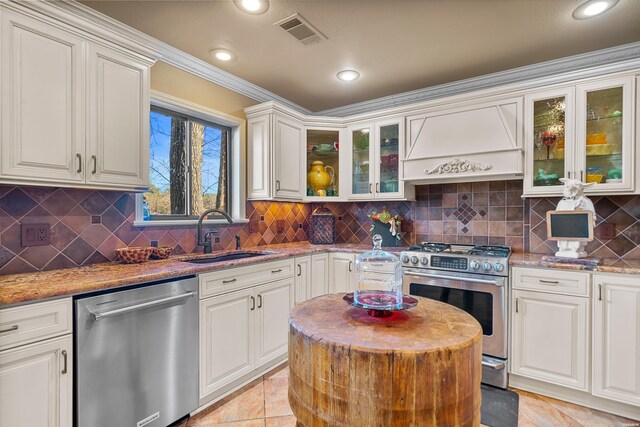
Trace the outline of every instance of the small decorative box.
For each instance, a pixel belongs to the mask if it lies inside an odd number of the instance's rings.
[[[310,235],[309,237],[312,244],[334,244],[336,239],[336,220],[330,210],[323,207],[319,207],[311,214]]]

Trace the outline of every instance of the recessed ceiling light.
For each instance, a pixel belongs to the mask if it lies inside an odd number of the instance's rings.
[[[215,49],[210,51],[210,55],[216,59],[221,61],[228,62],[235,60],[237,58],[235,54],[231,51],[227,49]]]
[[[252,14],[263,14],[268,10],[269,6],[269,0],[234,0],[234,4],[240,9],[245,12]]]
[[[573,17],[577,19],[587,19],[598,15],[612,8],[617,4],[619,0],[588,0],[575,9],[573,13]]]
[[[340,80],[348,82],[353,81],[358,79],[360,75],[357,71],[353,70],[344,70],[337,73],[337,78]]]

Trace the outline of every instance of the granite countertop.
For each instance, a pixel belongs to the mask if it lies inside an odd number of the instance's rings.
[[[181,262],[187,259],[201,258],[224,254],[235,251],[217,251],[213,254],[196,254],[177,256],[164,260],[152,260],[139,264],[105,263],[82,267],[0,276],[0,307],[75,295],[124,286],[192,275],[229,268],[317,253],[332,252],[364,252],[371,249],[370,245],[343,244],[329,245],[314,245],[308,242],[298,242],[265,246],[247,249],[242,251],[266,253],[262,256],[205,264]],[[393,252],[399,253],[403,248],[395,248]]]
[[[515,253],[511,255],[509,264],[512,266],[550,268],[608,273],[633,274],[640,274],[640,260],[624,260],[616,258],[606,258],[602,259],[602,263],[598,265],[583,265],[549,261],[544,259],[550,255],[526,253]]]
[[[184,262],[184,260],[211,256],[210,254],[196,254],[177,256],[164,260],[149,261],[141,264],[106,263],[74,268],[0,276],[0,307],[76,295],[91,292],[141,283],[175,278],[235,267],[316,253],[335,252],[364,252],[371,249],[371,245],[353,244],[315,245],[308,242],[298,242],[265,246],[244,250],[248,252],[259,252],[264,254],[258,257],[240,259],[208,264],[196,264]],[[640,260],[605,259],[602,264],[595,267],[551,262],[543,260],[544,255],[516,253],[510,257],[510,265],[515,266],[568,269],[611,273],[640,274]],[[397,254],[405,248],[398,247],[391,251]],[[217,251],[214,255],[224,254],[232,251]]]

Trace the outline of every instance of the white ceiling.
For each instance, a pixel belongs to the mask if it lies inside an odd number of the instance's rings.
[[[632,42],[640,41],[640,0],[620,0],[615,8],[591,20],[575,20],[571,12],[585,0],[272,0],[268,11],[261,15],[250,15],[239,10],[231,0],[199,1],[123,1],[99,0],[82,3],[134,28],[313,111],[319,111],[385,96],[473,77]],[[329,38],[317,45],[305,46],[273,23],[294,14],[298,13]],[[231,63],[222,63],[210,58],[209,51],[216,48],[229,48],[237,54],[237,60]],[[339,82],[334,75],[347,67],[361,72],[360,80],[351,83]]]

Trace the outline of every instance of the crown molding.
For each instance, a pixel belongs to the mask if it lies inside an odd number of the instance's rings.
[[[632,43],[517,68],[505,71],[392,95],[362,102],[316,112],[310,110],[206,62],[98,12],[74,0],[46,0],[36,1],[0,0],[0,6],[24,12],[28,10],[38,12],[57,19],[92,35],[126,47],[155,60],[159,60],[261,103],[273,101],[297,113],[322,121],[329,121],[336,118],[360,115],[364,117],[385,110],[395,110],[401,107],[437,99],[500,87],[499,93],[515,89],[525,90],[547,85],[568,82],[575,79],[593,77],[606,73],[624,71],[639,67],[640,51],[640,42]]]
[[[342,117],[364,114],[383,109],[387,109],[472,92],[498,87],[503,87],[507,90],[511,90],[515,85],[519,90],[524,90],[547,85],[566,82],[580,78],[594,77],[606,73],[618,72],[638,68],[640,56],[640,41],[628,44],[521,67],[505,71],[472,78],[388,96],[313,113],[315,115],[324,115]]]
[[[311,111],[284,98],[182,51],[172,46],[90,8],[74,0],[21,1],[17,0],[1,0],[1,4],[11,9],[23,12],[31,10],[59,20],[90,34],[113,42],[122,45],[168,64],[259,102],[275,101],[303,114],[312,114]]]

